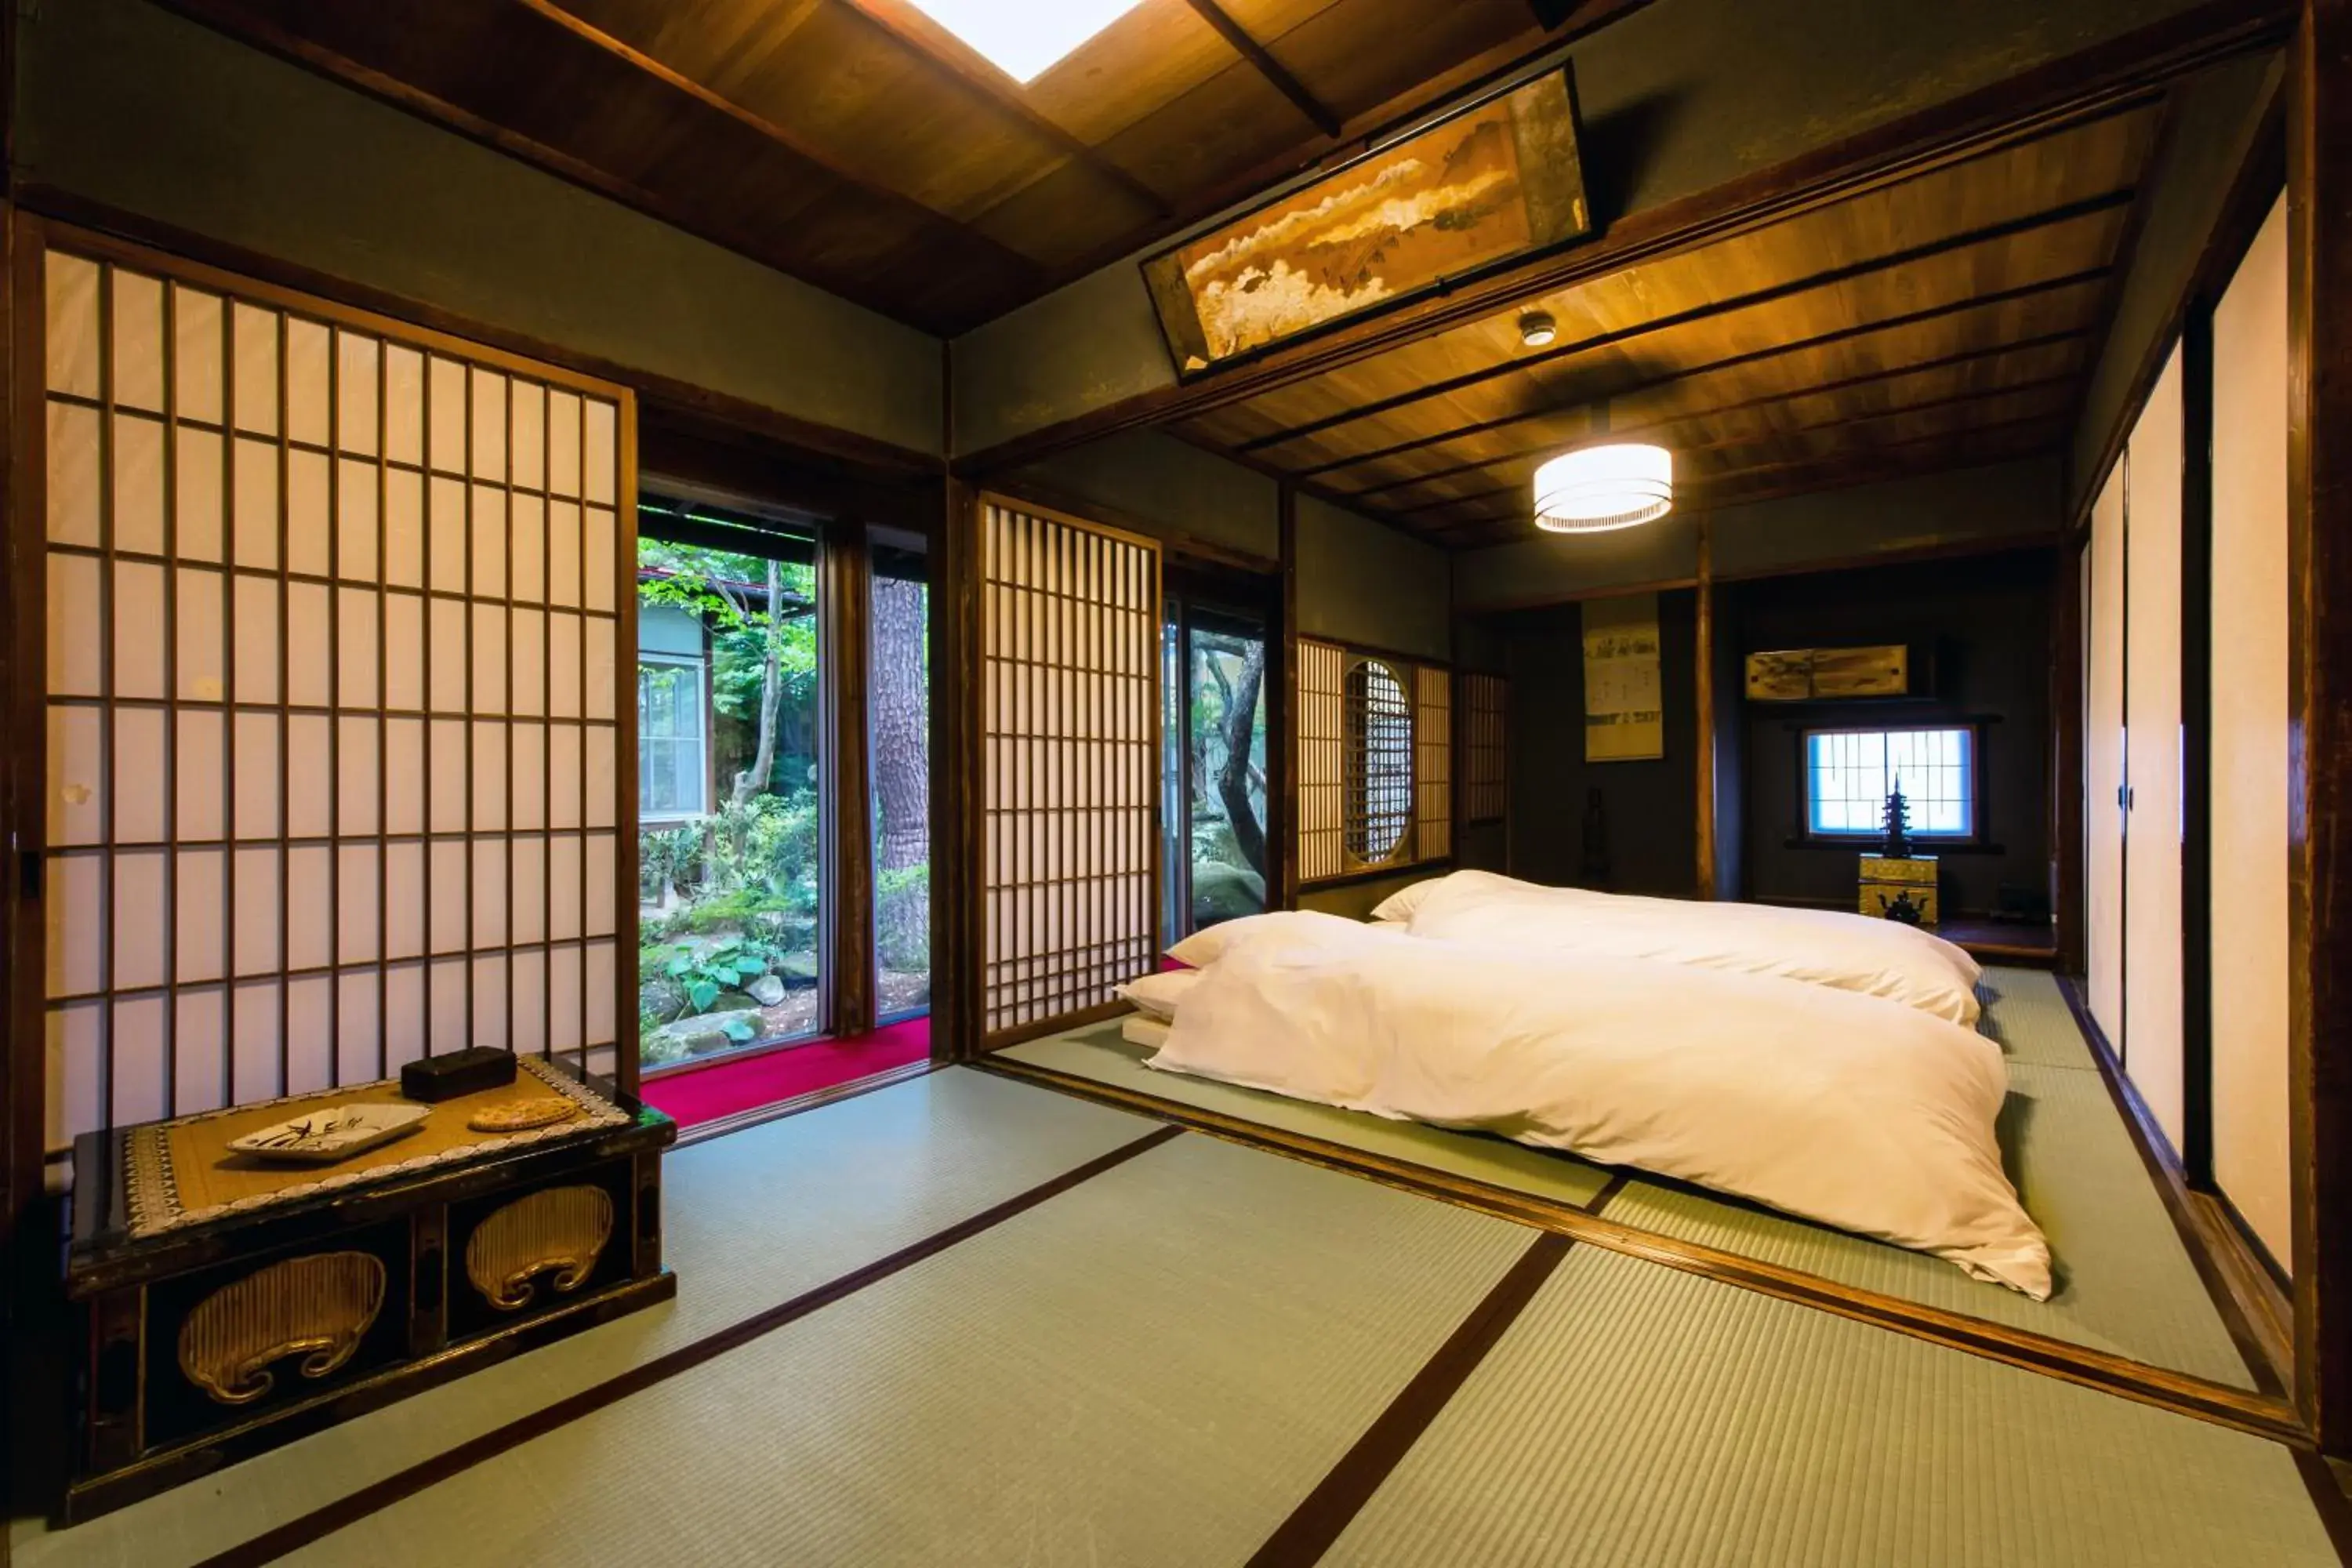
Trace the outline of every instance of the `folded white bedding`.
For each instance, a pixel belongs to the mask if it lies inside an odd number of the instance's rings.
[[[1171,1026],[1169,1023],[1141,1013],[1126,1016],[1121,1026],[1122,1038],[1131,1044],[1156,1050],[1165,1046]]]
[[[1951,1260],[1971,1274],[2045,1300],[2052,1287],[2047,1246],[2004,1175],[1993,1126],[2007,1090],[2000,1047],[1968,1027],[1874,997],[1770,976],[1567,951],[1542,953],[1276,915],[1236,923],[1221,956],[1187,992],[1167,1040],[1149,1065],[1397,1119],[1482,1131],[1695,1183]]]
[[[1737,903],[1634,897],[1532,884],[1485,872],[1463,871],[1411,888],[1410,928],[1414,936],[1486,944],[1500,944],[1599,958],[1652,959],[1694,967],[1773,975],[1893,1000],[1955,1023],[1973,1025],[1980,1011],[1975,990],[1982,970],[1963,950],[1924,931],[1895,921],[1831,911]]]

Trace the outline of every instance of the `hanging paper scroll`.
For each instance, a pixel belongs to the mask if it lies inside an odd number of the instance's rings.
[[[1656,595],[1648,594],[1586,602],[1582,607],[1586,752],[1587,762],[1656,759],[1664,756]]]

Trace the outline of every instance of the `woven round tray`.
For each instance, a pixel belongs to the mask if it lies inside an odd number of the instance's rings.
[[[489,1132],[516,1132],[551,1125],[574,1115],[579,1108],[575,1102],[562,1096],[545,1096],[496,1106],[481,1110],[468,1119],[467,1126],[476,1131]]]

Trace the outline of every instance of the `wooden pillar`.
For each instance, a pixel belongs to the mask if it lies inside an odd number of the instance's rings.
[[[932,552],[931,681],[934,743],[931,753],[932,1050],[935,1058],[967,1061],[979,1054],[981,1040],[982,874],[981,805],[986,778],[979,721],[981,552],[975,494],[962,479],[943,478]]]
[[[870,554],[864,523],[846,520],[829,526],[820,542],[818,573],[822,733],[829,739],[824,767],[826,967],[831,1000],[830,1032],[840,1036],[870,1032],[876,1020],[874,943],[874,845],[867,694],[870,640]]]
[[[1711,527],[1704,511],[1697,520],[1697,539],[1695,754],[1696,773],[1696,897],[1712,900],[1719,896],[1717,875],[1717,771],[1716,761],[1715,609],[1711,554]]]
[[[1274,664],[1268,686],[1269,761],[1276,772],[1268,788],[1268,854],[1273,875],[1268,890],[1268,909],[1295,909],[1298,889],[1297,810],[1297,727],[1296,710],[1297,657],[1297,489],[1286,480],[1278,486],[1279,621],[1269,653]]]
[[[2051,614],[2050,840],[2053,860],[2053,894],[2059,969],[2078,976],[2085,972],[2085,877],[2084,625],[2083,620],[2084,563],[2089,539],[2086,528],[2058,545],[2053,564]]]
[[[2290,807],[2290,1134],[2294,1216],[2293,1249],[2296,1400],[2326,1454],[2352,1458],[2352,0],[2304,0],[2288,58],[2289,482],[2291,708],[2298,730]]]

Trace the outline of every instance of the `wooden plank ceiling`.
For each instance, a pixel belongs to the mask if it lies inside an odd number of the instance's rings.
[[[519,154],[695,233],[911,324],[950,335],[985,321],[1331,154],[1392,118],[1545,45],[1544,17],[1577,24],[1629,8],[1622,0],[1145,0],[1024,89],[901,0],[164,0],[185,13]]]
[[[1174,429],[1193,442],[1282,472],[1448,547],[1481,547],[1530,532],[1532,473],[1544,458],[1607,432],[1664,444],[1675,454],[1679,509],[1725,505],[2052,450],[2066,441],[2109,307],[2137,195],[2163,114],[2160,101],[2141,101],[1743,235],[1591,281],[1187,419]],[[1549,348],[1525,347],[1517,322],[1528,310],[1549,312],[1559,335]]]

